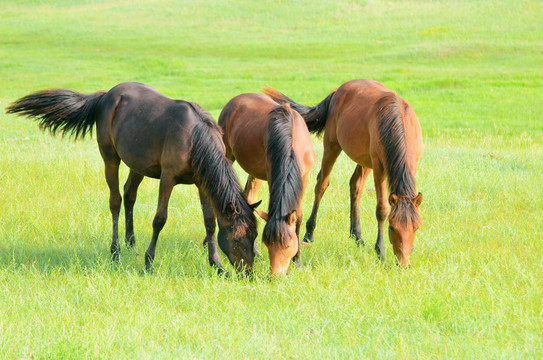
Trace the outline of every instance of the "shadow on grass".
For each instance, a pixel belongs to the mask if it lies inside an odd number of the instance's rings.
[[[37,246],[21,243],[14,243],[0,244],[0,268],[6,270],[14,272],[35,272],[46,274],[62,272],[77,273],[135,273],[145,276],[153,276],[205,278],[211,276],[224,277],[217,274],[217,270],[210,267],[208,262],[207,247],[202,246],[201,242],[193,240],[176,238],[178,239],[163,239],[163,245],[157,249],[153,273],[144,273],[144,255],[147,244],[138,244],[138,255],[131,249],[123,245],[121,251],[120,262],[113,262],[109,247],[105,240],[104,244],[87,242],[74,246],[57,243]],[[231,272],[233,271],[225,255],[221,254],[223,265]]]
[[[26,244],[2,244],[0,247],[0,267],[15,270],[25,270],[32,269],[36,271],[47,273],[55,269],[62,269],[69,270],[73,269],[86,270],[97,269],[102,268],[105,263],[111,265],[111,257],[106,247],[93,247],[89,244],[74,247],[69,245],[53,244],[46,246],[32,247]]]
[[[120,263],[113,263],[109,247],[109,238],[102,238],[97,234],[77,243],[70,237],[53,242],[33,244],[15,240],[0,243],[0,270],[16,273],[34,272],[47,275],[62,272],[77,274],[100,273],[105,274],[132,275],[136,274],[146,277],[155,277],[209,279],[210,277],[227,278],[218,274],[216,269],[209,266],[207,248],[201,244],[200,237],[164,236],[158,244],[153,273],[144,273],[144,256],[148,243],[140,236],[136,245],[138,256],[122,242],[121,249]],[[348,237],[340,241],[325,239],[311,246],[303,248],[301,255],[302,265],[298,270],[293,263],[290,273],[294,273],[299,271],[342,268],[346,271],[362,272],[370,269],[388,271],[399,270],[395,263],[391,249],[387,253],[384,262],[380,261],[371,246],[358,247]],[[268,279],[269,271],[269,261],[265,247],[259,243],[264,255],[255,260],[253,276],[246,277],[236,272],[224,254],[220,252],[221,262],[232,277],[233,281],[259,280]]]

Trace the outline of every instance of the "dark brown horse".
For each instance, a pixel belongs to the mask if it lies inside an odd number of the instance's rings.
[[[320,201],[328,185],[332,167],[342,150],[357,164],[350,181],[351,215],[350,231],[359,244],[363,244],[360,226],[360,198],[367,178],[373,168],[377,202],[376,215],[378,222],[378,233],[375,249],[382,258],[384,254],[383,229],[390,203],[389,226],[389,238],[393,246],[395,255],[402,266],[408,266],[410,262],[410,255],[416,231],[421,223],[419,208],[423,196],[416,192],[415,177],[418,161],[423,151],[421,129],[417,116],[411,106],[395,93],[376,81],[362,79],[349,81],[338,88],[315,107],[308,107],[297,103],[275,90],[268,88],[263,91],[279,103],[288,103],[303,116],[311,132],[320,134],[324,131],[324,151],[321,169],[318,176],[312,213],[306,224],[305,241],[312,241]],[[387,202],[387,177],[390,194]]]
[[[242,94],[229,101],[220,114],[219,123],[224,132],[223,137],[226,148],[226,156],[232,160],[237,160],[241,167],[249,174],[245,191],[249,201],[254,201],[263,181],[269,181],[270,196],[268,213],[256,210],[261,217],[267,221],[263,231],[263,242],[268,247],[272,274],[285,273],[288,269],[290,262],[294,257],[299,264],[299,232],[302,220],[302,200],[308,181],[309,173],[316,159],[310,135],[302,117],[287,104],[281,106],[269,98],[258,94]]]
[[[118,171],[121,160],[131,169],[124,188],[126,227],[126,244],[133,248],[135,242],[133,224],[133,210],[138,187],[144,176],[160,179],[158,206],[153,222],[153,235],[145,257],[145,269],[151,271],[158,236],[166,221],[169,199],[174,186],[178,184],[195,184],[198,188],[204,217],[210,264],[223,271],[218,254],[214,213],[218,217],[219,227],[218,244],[230,261],[238,270],[251,268],[254,257],[253,243],[257,235],[256,220],[252,207],[248,204],[232,166],[226,157],[220,130],[210,114],[194,103],[171,99],[159,93],[151,87],[140,83],[121,83],[108,92],[102,91],[87,95],[69,90],[60,89],[40,91],[21,98],[7,108],[7,112],[34,117],[42,129],[47,129],[54,133],[72,134],[75,138],[82,137],[96,125],[97,142],[105,165],[105,177],[110,190],[109,203],[113,221],[113,234],[111,248],[114,262],[119,260],[120,248],[118,240],[118,219],[122,201],[119,189]]]

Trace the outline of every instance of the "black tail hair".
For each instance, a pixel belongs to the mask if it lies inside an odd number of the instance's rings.
[[[314,107],[310,107],[300,104],[289,98],[280,92],[270,87],[265,87],[262,91],[264,94],[281,104],[285,103],[289,103],[293,109],[297,111],[304,119],[310,132],[320,136],[325,129],[330,103],[332,98],[335,93],[335,90],[331,93],[322,101]]]
[[[92,128],[96,121],[95,115],[98,103],[106,93],[102,91],[90,94],[84,94],[70,90],[64,89],[52,89],[35,92],[19,99],[12,103],[5,111],[10,114],[16,114],[35,118],[42,130],[48,130],[53,134],[60,132],[64,135],[68,134],[73,135],[75,139],[80,137],[84,137],[87,132],[92,132]]]

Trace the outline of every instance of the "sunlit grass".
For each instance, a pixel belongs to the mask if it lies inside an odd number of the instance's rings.
[[[10,358],[541,358],[543,349],[542,256],[543,111],[542,4],[537,1],[342,1],[338,2],[168,1],[7,1],[0,5],[0,181],[0,354]],[[75,142],[41,133],[34,122],[5,115],[3,109],[15,99],[35,90],[56,87],[92,92],[125,81],[144,81],[169,96],[198,102],[217,118],[226,101],[242,92],[255,92],[269,84],[302,103],[315,104],[342,83],[353,78],[376,78],[410,102],[418,114],[425,139],[425,151],[418,167],[417,186],[424,196],[422,211],[424,225],[417,235],[410,270],[398,270],[387,241],[385,262],[378,261],[373,250],[376,232],[374,184],[370,175],[361,202],[362,233],[367,246],[359,249],[349,237],[349,180],[355,165],[344,155],[340,155],[321,205],[313,246],[302,248],[302,268],[292,268],[287,278],[269,279],[265,245],[252,278],[218,278],[208,264],[201,211],[195,186],[178,185],[169,203],[169,217],[158,241],[154,274],[142,275],[143,255],[150,240],[158,190],[157,180],[144,179],[135,208],[136,256],[122,244],[121,264],[110,265],[111,218],[102,161],[94,138]],[[317,160],[304,202],[304,218],[309,216],[322,149],[321,139],[314,138]],[[267,188],[261,189],[262,208],[267,208]],[[124,216],[121,212],[120,237],[124,237]],[[235,165],[243,185],[247,176]],[[121,167],[121,185],[128,171]],[[232,271],[224,254],[221,262]]]

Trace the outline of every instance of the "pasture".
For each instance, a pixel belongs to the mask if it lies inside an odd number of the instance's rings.
[[[539,1],[419,1],[415,0],[363,1],[145,1],[5,0],[0,5],[0,355],[5,359],[56,358],[400,358],[543,358],[543,66],[543,3]],[[158,241],[154,275],[142,275],[143,254],[150,240],[159,182],[145,178],[139,190],[134,219],[139,257],[122,248],[120,266],[110,264],[111,222],[103,165],[94,136],[78,141],[42,133],[35,122],[5,114],[5,108],[15,99],[42,88],[66,88],[89,93],[127,81],[145,82],[171,98],[195,101],[217,118],[222,108],[233,96],[269,85],[304,104],[315,105],[343,82],[357,78],[376,79],[411,103],[421,121],[425,149],[418,167],[417,188],[425,196],[421,208],[424,226],[417,234],[409,271],[397,269],[387,236],[385,262],[379,262],[372,247],[376,239],[375,192],[371,175],[361,201],[362,234],[368,246],[359,249],[349,237],[349,179],[356,165],[342,154],[332,172],[330,186],[322,200],[313,246],[302,248],[300,268],[291,268],[287,277],[269,281],[266,247],[251,279],[218,277],[208,265],[207,250],[202,244],[205,234],[196,186],[178,185],[169,202],[169,217]],[[317,159],[304,200],[304,233],[322,153],[322,139],[313,138]],[[260,189],[261,209],[267,209],[267,185]],[[242,186],[247,175],[235,164]],[[120,235],[124,237],[124,216],[121,212]],[[129,172],[121,167],[121,185]],[[223,264],[234,270],[221,252]]]

